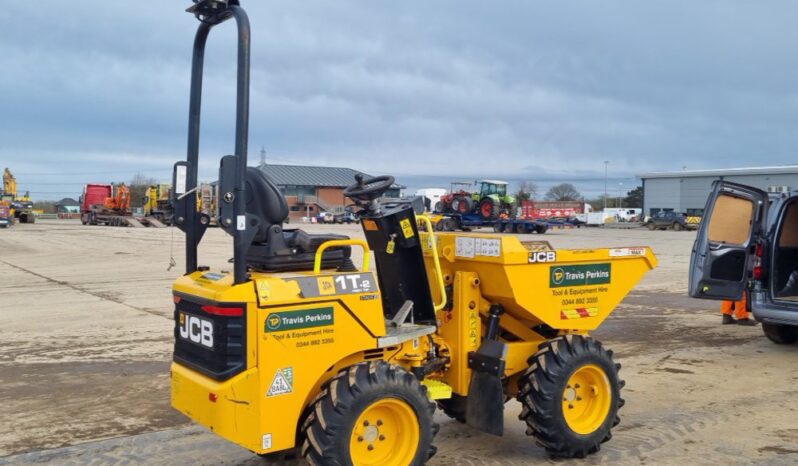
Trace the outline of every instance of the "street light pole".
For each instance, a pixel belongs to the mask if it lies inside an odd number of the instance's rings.
[[[604,210],[608,209],[607,208],[607,201],[608,193],[607,189],[608,173],[608,167],[609,161],[605,160],[604,162],[605,166],[605,170],[604,189]]]

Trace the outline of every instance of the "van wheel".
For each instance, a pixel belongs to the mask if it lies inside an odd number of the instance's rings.
[[[605,350],[599,342],[589,337],[578,335],[567,335],[548,340],[540,345],[538,352],[529,359],[531,365],[520,377],[518,399],[523,408],[519,418],[527,423],[527,435],[534,436],[539,444],[552,456],[567,458],[581,458],[599,451],[600,445],[611,438],[611,429],[620,422],[616,412],[625,404],[620,395],[624,382],[617,376],[620,365],[613,362],[611,351]]]
[[[785,325],[769,324],[763,323],[762,326],[765,336],[774,343],[779,344],[793,344],[798,342],[798,327],[794,326]]]
[[[432,443],[439,426],[432,421],[436,405],[428,399],[425,387],[411,374],[399,366],[380,361],[352,365],[325,384],[303,428],[302,454],[310,464],[347,466],[364,465],[399,465],[422,466],[435,454],[436,450]]]

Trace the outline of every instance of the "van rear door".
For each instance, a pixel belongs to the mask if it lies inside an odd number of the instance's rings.
[[[692,252],[689,275],[689,295],[696,298],[726,300],[740,300],[744,291],[752,268],[752,259],[756,246],[756,240],[764,231],[768,205],[768,196],[766,192],[753,187],[719,180],[713,183],[713,189],[708,199]]]

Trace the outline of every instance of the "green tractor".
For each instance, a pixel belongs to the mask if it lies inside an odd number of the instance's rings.
[[[507,194],[508,183],[503,181],[489,180],[479,180],[475,183],[479,190],[471,194],[471,199],[481,217],[485,219],[495,219],[504,214],[513,219],[516,215],[516,198],[512,195]]]

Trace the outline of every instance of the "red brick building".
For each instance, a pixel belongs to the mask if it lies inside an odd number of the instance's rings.
[[[302,217],[315,216],[322,212],[341,212],[352,202],[343,196],[344,188],[354,183],[356,174],[362,174],[366,177],[371,176],[350,168],[311,166],[263,164],[259,166],[278,187],[286,199],[289,207],[289,221],[294,222],[300,221]],[[398,197],[403,186],[395,184],[385,195],[391,197]]]

